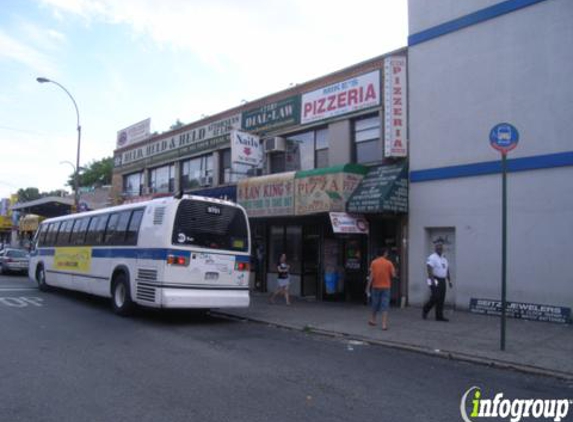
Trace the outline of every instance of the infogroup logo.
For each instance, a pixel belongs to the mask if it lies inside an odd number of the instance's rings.
[[[512,422],[519,422],[525,418],[552,420],[558,422],[567,416],[570,408],[573,404],[573,401],[568,399],[504,399],[504,394],[500,392],[495,394],[493,399],[487,399],[482,397],[481,389],[477,386],[473,386],[466,391],[461,398],[460,409],[461,415],[464,422],[474,422],[483,418],[497,418],[508,419]],[[471,410],[468,416],[468,408]]]

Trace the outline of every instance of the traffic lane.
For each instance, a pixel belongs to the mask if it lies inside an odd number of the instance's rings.
[[[34,284],[23,274],[0,274],[0,305],[11,307],[42,306],[43,299]]]
[[[569,385],[553,380],[443,360],[396,350],[358,344],[255,324],[228,320],[186,312],[141,312],[132,319],[120,318],[111,313],[108,301],[73,293],[59,292],[42,295],[44,306],[19,308],[0,306],[2,345],[0,359],[3,375],[0,379],[0,407],[7,420],[136,420],[231,420],[235,421],[300,420],[332,421],[371,418],[394,420],[459,420],[459,400],[468,387],[475,385],[502,391],[509,397],[555,398],[572,391]]]

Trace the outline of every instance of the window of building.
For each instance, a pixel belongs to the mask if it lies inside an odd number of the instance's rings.
[[[247,177],[247,172],[254,167],[246,164],[234,163],[231,162],[231,148],[220,151],[220,179],[225,183],[235,183]]]
[[[211,186],[213,183],[213,155],[211,154],[186,160],[181,162],[181,189],[192,189],[204,186]]]
[[[361,118],[354,121],[354,155],[356,163],[364,164],[378,162],[382,161],[381,128],[381,122],[378,114]]]
[[[290,266],[291,273],[300,274],[301,270],[302,231],[302,227],[297,225],[274,225],[270,227],[268,266],[268,272],[277,272],[277,266],[281,254],[285,253],[287,257],[287,262]]]
[[[149,187],[151,193],[167,193],[174,192],[174,187],[175,167],[173,163],[169,165],[160,167],[149,170]]]
[[[127,197],[140,196],[142,192],[142,183],[143,175],[142,171],[137,173],[130,174],[123,177],[123,195]]]
[[[276,152],[271,154],[270,159],[271,173],[278,173],[288,171],[308,170],[318,168],[328,167],[328,150],[329,146],[328,131],[327,127],[322,129],[314,130],[285,136],[285,152]]]

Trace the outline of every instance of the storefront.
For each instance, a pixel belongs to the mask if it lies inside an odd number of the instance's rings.
[[[407,203],[406,166],[380,166],[372,168],[354,164],[250,178],[238,183],[238,202],[245,207],[250,218],[253,243],[253,259],[256,276],[254,286],[257,291],[273,291],[276,287],[278,257],[285,252],[291,268],[291,293],[297,296],[330,301],[365,302],[364,291],[370,262],[379,247],[383,246],[389,248],[392,258],[399,270],[405,252],[402,246],[405,227],[405,214]],[[405,278],[400,271],[399,276],[394,284],[392,299],[398,304],[405,291]],[[363,203],[362,198],[371,185],[381,186],[377,205]],[[367,213],[346,213],[349,204],[356,208],[363,207]]]

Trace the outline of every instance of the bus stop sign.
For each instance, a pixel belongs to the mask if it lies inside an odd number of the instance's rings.
[[[508,123],[499,123],[492,128],[490,132],[490,143],[493,148],[499,151],[504,155],[508,152],[516,148],[519,140],[519,134],[516,128],[512,125]]]

